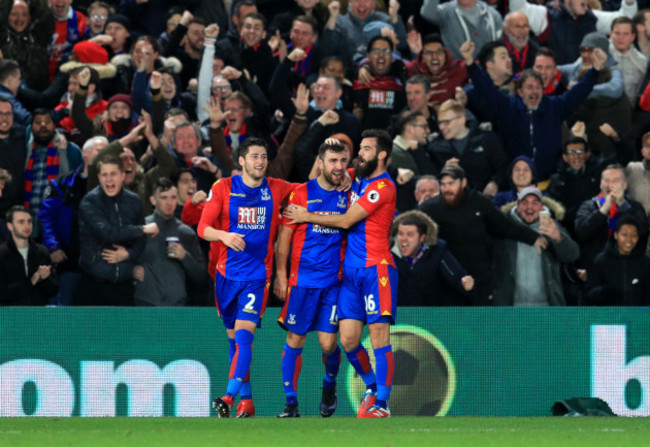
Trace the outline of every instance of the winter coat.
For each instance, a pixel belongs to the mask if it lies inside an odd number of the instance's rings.
[[[144,220],[144,215],[140,197],[136,194],[123,188],[115,197],[110,197],[105,194],[101,186],[97,186],[82,199],[79,209],[79,222],[81,246],[79,265],[82,271],[98,279],[114,283],[126,281],[132,277],[133,268],[138,264],[139,258],[145,247],[146,241],[143,230]],[[110,264],[102,258],[102,250],[107,249],[114,250],[113,244],[124,246],[129,253],[129,257],[122,262]]]
[[[566,306],[561,276],[561,264],[575,261],[579,256],[579,248],[577,243],[573,241],[567,231],[560,224],[556,222],[562,237],[560,241],[556,242],[548,238],[548,247],[542,251],[542,276],[545,287],[544,293],[550,306]],[[518,263],[522,262],[518,258],[518,242],[513,240],[500,240],[496,242],[494,270],[496,285],[494,292],[494,304],[501,306],[512,306],[514,302],[514,296],[516,285],[516,271]],[[517,201],[503,206],[502,211],[507,218],[519,225],[529,228],[539,233],[539,220],[529,225],[522,221],[517,213]],[[543,202],[559,220],[559,216],[563,216],[564,210],[560,204],[548,198],[543,198]]]
[[[438,228],[434,221],[421,211],[413,210],[399,215],[394,221],[391,229],[392,251],[398,271],[399,278],[398,285],[398,306],[460,306],[468,304],[467,293],[462,286],[461,278],[468,274],[447,248],[446,241],[437,238]],[[416,214],[427,222],[427,233],[424,243],[426,247],[422,255],[415,263],[411,264],[402,257],[396,237],[400,221],[408,214]],[[465,298],[459,301],[459,296]]]

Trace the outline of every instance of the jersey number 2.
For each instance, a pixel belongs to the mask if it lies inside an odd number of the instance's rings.
[[[247,310],[254,310],[254,305],[256,298],[254,294],[253,293],[249,293],[247,296],[248,299],[249,297],[249,302],[243,307]]]

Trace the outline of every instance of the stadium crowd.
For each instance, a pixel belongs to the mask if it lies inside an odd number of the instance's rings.
[[[365,129],[388,129],[393,145],[387,170],[396,185],[397,210],[390,241],[399,276],[397,306],[558,306],[571,305],[650,306],[650,260],[647,256],[650,203],[650,10],[646,0],[476,0],[346,0],[0,0],[0,305],[214,306],[215,255],[197,227],[214,182],[243,173],[239,150],[249,138],[260,138],[268,148],[268,176],[299,184],[320,176],[319,147],[330,137],[346,147],[353,168]]]

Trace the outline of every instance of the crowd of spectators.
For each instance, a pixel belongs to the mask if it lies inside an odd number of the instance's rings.
[[[197,237],[196,226],[213,182],[240,173],[238,148],[248,137],[259,137],[270,146],[268,175],[302,183],[318,175],[315,159],[325,138],[337,138],[351,152],[352,168],[363,129],[387,129],[394,139],[388,171],[397,186],[397,212],[390,239],[400,275],[398,306],[461,306],[650,305],[650,260],[647,256],[650,203],[650,10],[646,0],[508,0],[424,0],[403,2],[387,0],[0,0],[0,305],[39,305],[210,306],[213,302],[214,260],[208,259],[209,244]]]

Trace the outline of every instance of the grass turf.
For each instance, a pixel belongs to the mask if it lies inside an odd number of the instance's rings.
[[[118,446],[122,447],[139,446],[190,446],[217,445],[221,447],[233,447],[269,445],[287,447],[344,446],[348,447],[367,446],[377,447],[410,446],[553,447],[561,446],[582,447],[615,447],[628,446],[641,447],[650,445],[650,418],[554,418],[550,417],[528,418],[447,417],[440,418],[400,417],[383,420],[357,420],[353,418],[306,418],[287,420],[268,418],[258,418],[243,420],[208,418],[0,418],[0,447],[17,446],[42,447],[57,446]]]

